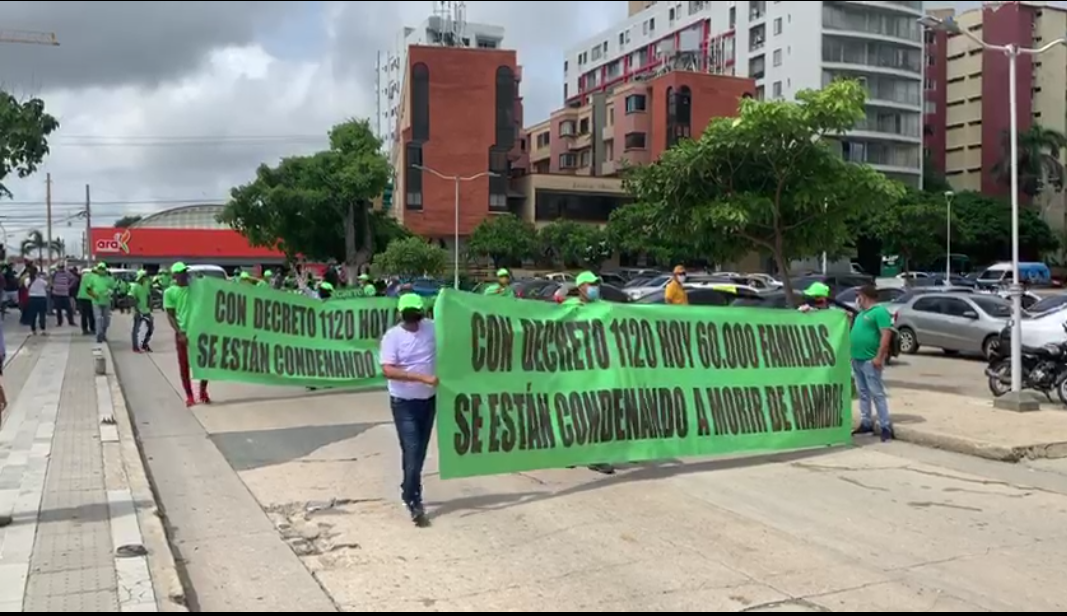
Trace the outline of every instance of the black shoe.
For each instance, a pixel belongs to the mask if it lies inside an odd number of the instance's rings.
[[[13,524],[13,517],[5,515],[0,515],[0,528],[5,528]]]
[[[152,348],[147,343],[143,345],[142,346],[142,351],[148,353],[149,353],[153,352]]]
[[[607,464],[592,464],[588,468],[593,471],[605,475],[613,475],[617,472],[613,465]]]
[[[895,433],[894,429],[890,427],[891,428],[882,428],[880,432],[880,438],[883,443],[887,443],[895,440]]]
[[[421,504],[409,504],[408,508],[412,521],[416,526],[421,528],[429,526],[429,519],[426,514],[424,506]]]
[[[873,426],[865,424],[861,424],[859,427],[852,431],[852,436],[869,435],[874,434]]]

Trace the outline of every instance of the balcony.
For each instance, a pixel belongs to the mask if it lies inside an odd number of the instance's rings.
[[[823,38],[822,58],[824,63],[852,65],[866,67],[872,69],[886,69],[914,74],[917,78],[922,75],[923,49],[879,42],[830,38]]]
[[[917,45],[923,45],[922,28],[913,17],[891,14],[843,5],[826,3],[823,8],[823,27],[835,33],[851,33],[863,35],[871,35],[904,41]]]

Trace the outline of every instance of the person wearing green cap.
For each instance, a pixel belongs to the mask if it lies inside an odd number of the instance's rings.
[[[179,262],[172,265],[171,270],[175,284],[165,290],[163,304],[169,322],[175,333],[181,382],[186,396],[186,404],[190,407],[194,406],[197,402],[193,394],[188,351],[189,342],[187,332],[191,309],[189,298],[189,268],[183,263]],[[211,400],[208,394],[208,381],[200,381],[199,401],[204,404],[209,404]]]
[[[272,271],[268,269],[263,272],[263,278],[257,282],[257,286],[272,286],[273,276],[274,276]]]
[[[398,297],[397,309],[402,321],[387,331],[381,342],[380,357],[384,375],[387,379],[391,408],[401,448],[403,480],[401,488],[402,499],[416,525],[423,526],[428,524],[423,502],[422,474],[433,430],[436,414],[436,344],[433,320],[425,319],[424,300],[416,294],[408,293]]]
[[[484,295],[490,295],[508,297],[515,297],[515,291],[511,284],[512,281],[510,271],[505,268],[501,268],[496,272],[498,282],[488,286],[485,290]]]
[[[600,279],[593,273],[589,271],[585,271],[578,275],[575,281],[577,286],[578,296],[569,298],[563,302],[563,305],[583,305],[594,302],[599,301],[600,297],[599,289]],[[605,475],[613,475],[616,471],[615,467],[610,464],[601,463],[589,465],[589,469]]]
[[[94,317],[96,325],[96,338],[98,343],[103,345],[107,340],[107,333],[110,325],[112,304],[117,282],[104,263],[99,263],[96,267],[88,288],[88,293],[92,298]]]
[[[373,283],[370,276],[367,274],[360,274],[359,279],[362,289],[362,293],[364,297],[376,297],[378,293],[377,287]]]
[[[151,352],[150,342],[154,331],[154,321],[151,311],[150,304],[151,282],[146,270],[139,270],[130,289],[130,296],[133,302],[132,349],[134,353]],[[140,330],[143,323],[146,327],[146,333],[142,342],[140,338]]]
[[[250,274],[247,272],[242,271],[239,276],[239,281],[242,283],[249,284],[254,286],[258,285],[258,281]]]
[[[92,296],[90,295],[89,290],[92,285],[92,280],[96,273],[95,269],[86,268],[82,273],[78,285],[78,290],[76,295],[82,333],[86,336],[95,334],[96,330],[96,326]]]
[[[817,310],[822,310],[830,307],[830,300],[831,290],[829,286],[821,282],[814,282],[806,288],[803,293],[806,303],[799,307],[799,311],[806,312]]]

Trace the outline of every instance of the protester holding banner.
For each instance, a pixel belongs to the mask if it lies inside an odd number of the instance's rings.
[[[503,268],[497,271],[498,282],[488,286],[483,294],[488,295],[493,295],[509,297],[515,297],[515,293],[511,283],[511,275],[509,269]]]
[[[171,269],[174,279],[174,285],[165,290],[163,300],[163,306],[169,322],[175,333],[178,360],[181,380],[186,399],[187,406],[191,407],[198,403],[193,394],[190,374],[188,328],[192,306],[189,300],[189,268],[183,263],[179,262],[172,265]],[[199,402],[206,405],[211,402],[208,392],[208,381],[201,380],[199,390]]]
[[[402,322],[388,330],[381,341],[380,360],[384,375],[388,381],[391,408],[401,448],[403,473],[402,498],[414,522],[421,527],[427,523],[423,502],[422,474],[436,417],[436,341],[433,321],[425,318],[422,298],[414,294],[406,294],[399,297],[397,307]]]
[[[883,378],[883,371],[892,343],[893,335],[891,314],[879,302],[877,289],[870,285],[860,288],[858,300],[861,311],[855,318],[850,336],[852,364],[856,387],[860,402],[861,424],[854,434],[873,434],[872,402],[877,411],[882,442],[894,440],[894,435]]]
[[[821,282],[814,282],[806,288],[803,293],[807,302],[797,309],[803,312],[825,309],[830,307],[830,300],[831,290],[829,286]]]
[[[361,274],[359,277],[360,284],[362,288],[362,293],[364,297],[376,297],[378,293],[377,288],[372,282],[370,276],[366,274]]]
[[[578,296],[570,298],[564,302],[564,305],[582,305],[597,301],[600,297],[599,278],[592,272],[587,271],[578,275],[576,279],[576,283],[578,290]],[[607,475],[614,475],[616,471],[614,465],[599,463],[593,464],[588,467],[592,471]]]

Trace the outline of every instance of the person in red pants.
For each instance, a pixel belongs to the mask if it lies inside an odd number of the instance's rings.
[[[178,262],[171,267],[171,273],[175,284],[166,289],[163,298],[163,306],[170,324],[175,331],[177,352],[181,380],[186,398],[186,405],[192,408],[197,402],[193,395],[189,361],[187,328],[191,310],[191,305],[189,299],[189,269],[184,263]],[[200,381],[199,392],[199,402],[206,405],[211,402],[208,392],[208,381]]]

